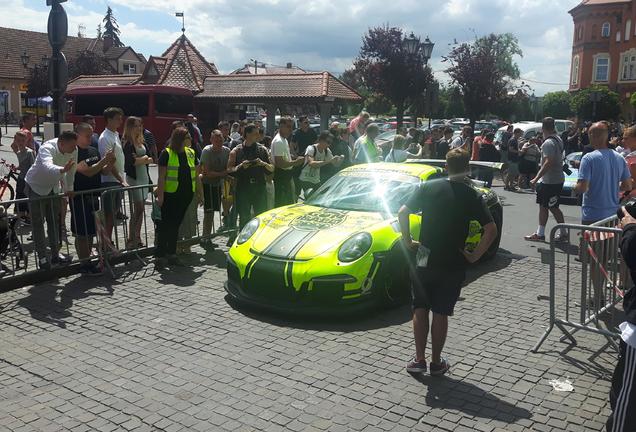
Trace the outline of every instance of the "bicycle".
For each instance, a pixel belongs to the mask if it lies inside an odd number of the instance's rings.
[[[12,180],[17,184],[18,180],[19,170],[16,165],[7,163],[7,161],[3,159],[0,159],[0,168],[4,170],[9,170],[0,177],[0,202],[5,201],[11,201],[15,199],[15,188],[11,185],[10,180]]]

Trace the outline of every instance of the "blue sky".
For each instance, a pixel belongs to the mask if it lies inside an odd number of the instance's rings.
[[[511,32],[518,37],[525,56],[518,61],[523,75],[539,96],[548,91],[566,89],[569,76],[572,30],[572,20],[567,11],[578,4],[579,0],[396,0],[389,3],[382,0],[241,0],[69,0],[63,4],[69,16],[69,35],[77,34],[79,24],[84,26],[86,36],[94,37],[108,5],[112,7],[120,26],[122,41],[145,55],[159,55],[180,35],[181,21],[173,15],[176,10],[185,12],[187,35],[209,61],[214,62],[222,73],[228,73],[254,58],[264,62],[281,65],[292,62],[308,70],[328,70],[337,74],[349,67],[359,50],[362,35],[370,27],[388,23],[424,37],[428,35],[436,44],[431,64],[438,80],[445,81],[441,59],[448,51],[448,44],[454,40],[463,41],[491,32]],[[45,0],[0,0],[0,26],[45,31],[48,11]]]

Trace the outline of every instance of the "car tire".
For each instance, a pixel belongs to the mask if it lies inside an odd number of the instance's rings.
[[[494,221],[497,227],[497,235],[495,239],[489,248],[486,252],[482,257],[479,262],[487,261],[493,259],[496,255],[499,249],[500,244],[502,235],[503,223],[503,210],[500,204],[490,209],[491,214]]]
[[[379,273],[374,282],[374,289],[381,305],[385,307],[395,307],[406,303],[411,297],[411,280],[409,267],[412,260],[406,256],[400,243],[389,253],[386,259],[383,263]]]

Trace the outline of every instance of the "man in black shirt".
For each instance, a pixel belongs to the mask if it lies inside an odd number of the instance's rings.
[[[435,148],[435,154],[434,159],[446,160],[446,154],[447,154],[449,150],[450,142],[452,141],[453,131],[452,127],[445,127],[443,131],[443,137],[436,143]]]
[[[100,174],[103,170],[110,167],[115,161],[114,150],[107,152],[101,160],[98,149],[92,146],[91,141],[93,134],[93,129],[88,123],[80,123],[74,128],[78,136],[77,143],[78,150],[77,159],[77,165],[74,182],[74,188],[75,194],[71,202],[71,230],[75,237],[75,246],[80,260],[85,260],[80,269],[81,273],[87,275],[101,275],[100,271],[95,264],[88,261],[90,256],[96,231],[94,212],[99,210],[99,202],[98,193],[80,193],[82,192],[101,188]]]
[[[518,183],[519,173],[518,165],[519,161],[520,140],[523,135],[523,130],[516,128],[513,133],[513,135],[508,141],[507,147],[508,161],[508,168],[504,178],[504,189],[510,191],[517,191],[516,183]]]
[[[333,137],[329,148],[333,156],[342,156],[344,161],[339,165],[332,164],[322,167],[321,172],[321,184],[341,170],[351,165],[351,152],[348,143],[342,139],[342,131],[346,129],[341,127],[339,122],[331,123],[329,131]]]
[[[306,151],[307,147],[316,143],[318,138],[316,132],[308,126],[310,125],[307,116],[302,116],[299,118],[300,124],[300,128],[295,131],[292,135],[291,142],[292,152],[296,151],[296,156],[304,156]]]
[[[465,276],[465,266],[479,260],[497,236],[497,228],[480,193],[467,183],[466,176],[469,171],[469,154],[461,149],[452,149],[446,157],[449,180],[425,182],[400,210],[398,215],[404,244],[407,249],[417,253],[415,277],[412,283],[413,305],[413,322],[416,350],[416,357],[407,364],[407,371],[413,373],[425,372],[427,368],[425,353],[429,328],[429,311],[433,312],[431,331],[432,352],[430,368],[431,375],[441,375],[449,371],[450,365],[441,355],[448,329],[448,316],[452,316]],[[469,232],[469,225],[474,219],[481,224],[484,231],[480,242],[472,252],[465,250],[465,242]],[[410,229],[410,214],[422,211],[422,220],[419,242],[412,239]]]
[[[236,205],[239,217],[239,232],[252,217],[252,209],[255,216],[267,210],[266,174],[274,173],[274,166],[270,163],[268,151],[263,145],[257,143],[259,136],[259,128],[251,124],[245,127],[244,142],[233,149],[230,153],[228,163],[228,170],[233,172],[236,179]]]

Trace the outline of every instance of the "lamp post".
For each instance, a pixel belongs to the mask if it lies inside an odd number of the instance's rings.
[[[529,97],[529,98],[531,105],[533,115],[533,119],[535,122],[537,121],[536,104],[537,99],[534,93]]]
[[[422,42],[419,37],[415,36],[412,31],[409,36],[404,38],[402,42],[402,48],[410,60],[417,60],[421,59],[424,67],[430,58],[435,44],[428,37]],[[414,121],[417,127],[417,115]],[[429,124],[430,122],[430,114],[429,116]]]
[[[39,101],[40,95],[38,97],[39,91],[35,91],[36,124],[36,136],[40,136],[39,107]],[[45,67],[48,60],[48,58],[45,54],[42,58],[42,63],[40,64],[35,63],[32,67],[33,71],[35,77],[40,77],[39,73],[40,69]],[[30,56],[28,55],[26,50],[24,50],[20,58],[22,64],[25,69],[29,69],[28,63]]]
[[[597,104],[597,103],[601,101],[602,97],[602,93],[600,91],[596,90],[592,90],[590,94],[590,99],[592,103],[592,120],[596,122]]]

